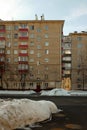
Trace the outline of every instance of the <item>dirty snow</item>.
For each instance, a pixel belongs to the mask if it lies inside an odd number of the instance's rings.
[[[63,89],[59,89],[55,88],[57,89],[53,89],[49,91],[41,91],[41,95],[45,95],[54,96],[62,96],[60,95],[64,96],[67,95],[67,96],[71,95],[69,93],[69,91]]]
[[[11,130],[16,128],[23,127],[26,125],[31,125],[37,122],[40,122],[50,118],[52,115],[52,113],[56,113],[60,111],[54,103],[50,101],[40,100],[42,101],[36,101],[28,99],[15,99],[6,101],[1,99],[0,102],[0,130]]]

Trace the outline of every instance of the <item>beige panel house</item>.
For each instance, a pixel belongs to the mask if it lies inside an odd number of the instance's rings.
[[[0,78],[1,82],[0,83],[1,89],[46,89],[60,87],[61,79],[61,46],[63,34],[63,30],[64,20],[44,20],[42,17],[41,20],[33,20],[13,21],[0,21]]]

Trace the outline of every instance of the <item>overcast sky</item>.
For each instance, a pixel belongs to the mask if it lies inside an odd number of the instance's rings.
[[[35,14],[39,15],[38,16],[38,19],[40,19],[40,17],[43,13],[44,15],[46,20],[65,20],[64,27],[64,35],[68,35],[71,32],[76,31],[80,32],[81,31],[87,31],[87,0],[0,0],[0,19],[5,20],[34,20],[35,18]]]

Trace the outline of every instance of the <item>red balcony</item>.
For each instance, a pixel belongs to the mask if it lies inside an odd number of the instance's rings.
[[[28,61],[18,61],[20,65],[21,64],[28,64]]]
[[[0,37],[0,40],[5,40],[5,37]]]
[[[26,37],[21,36],[20,35],[19,40],[28,40],[29,39],[27,35]]]
[[[19,48],[28,48],[28,45],[19,45]]]
[[[4,29],[0,29],[0,32],[6,32],[6,30]]]
[[[28,53],[19,53],[19,56],[28,56]]]
[[[5,61],[0,61],[0,65],[4,65],[5,63]]]
[[[28,28],[20,28],[19,31],[28,31]]]
[[[27,69],[23,70],[20,69],[19,71],[18,69],[19,73],[27,73],[28,71],[28,69],[26,70]]]
[[[5,56],[5,53],[0,53],[0,57],[3,56]]]

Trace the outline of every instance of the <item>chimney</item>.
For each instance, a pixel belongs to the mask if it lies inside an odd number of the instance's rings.
[[[36,13],[35,16],[35,20],[38,20],[38,17]]]
[[[42,20],[46,20],[44,18],[44,14],[42,14],[41,19]]]

